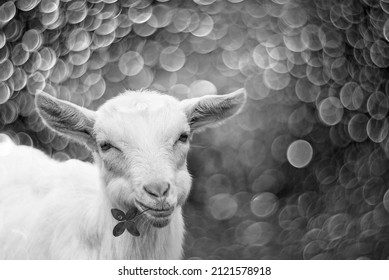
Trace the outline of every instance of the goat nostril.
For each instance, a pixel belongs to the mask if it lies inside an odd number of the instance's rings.
[[[170,189],[170,185],[168,182],[166,190],[163,192],[163,196],[167,196],[168,193]]]
[[[157,197],[165,197],[167,196],[170,189],[170,184],[168,183],[152,183],[143,186],[144,191],[150,195],[150,196]]]
[[[143,187],[145,191],[145,192],[152,196],[157,197],[159,197],[159,195],[155,193],[151,190],[149,189],[145,186]]]

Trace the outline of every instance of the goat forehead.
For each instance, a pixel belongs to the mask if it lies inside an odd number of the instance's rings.
[[[163,136],[164,135],[168,137],[169,135],[179,133],[186,129],[188,126],[186,119],[185,114],[179,111],[177,112],[168,112],[164,111],[153,112],[152,114],[136,113],[123,113],[107,116],[103,116],[96,121],[95,127],[97,132],[101,132],[112,136],[119,135],[131,135],[143,137],[144,136],[159,135]]]
[[[103,111],[108,114],[113,114],[117,112],[127,113],[134,113],[147,112],[151,113],[154,111],[158,111],[162,109],[170,109],[179,108],[179,101],[173,97],[168,95],[160,94],[156,92],[150,91],[129,91],[110,100],[101,107],[98,111]]]
[[[145,144],[151,141],[153,142],[160,141],[164,142],[180,133],[184,130],[188,130],[189,128],[185,114],[179,105],[178,101],[171,97],[161,95],[157,94],[153,95],[144,94],[142,95],[133,95],[119,96],[122,98],[116,98],[111,102],[107,102],[98,112],[98,116],[95,127],[97,134],[114,141],[135,144],[141,142]]]

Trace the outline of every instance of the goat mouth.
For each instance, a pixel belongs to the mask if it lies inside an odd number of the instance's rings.
[[[169,217],[173,212],[174,211],[174,207],[171,207],[167,209],[161,208],[154,208],[146,205],[137,200],[136,199],[136,204],[141,212],[146,211],[147,214],[153,216],[154,218],[161,219],[165,219]]]

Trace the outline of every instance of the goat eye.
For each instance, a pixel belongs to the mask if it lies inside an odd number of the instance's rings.
[[[109,143],[105,142],[104,142],[100,144],[100,149],[104,152],[108,151],[110,149],[114,147]]]
[[[179,138],[178,141],[183,142],[181,143],[186,143],[188,141],[189,135],[186,133],[182,133]]]

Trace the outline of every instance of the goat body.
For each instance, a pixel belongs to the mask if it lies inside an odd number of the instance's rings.
[[[182,208],[191,187],[191,179],[186,166],[186,156],[189,148],[188,135],[203,127],[230,117],[238,112],[245,99],[245,94],[242,90],[223,96],[209,96],[181,101],[155,92],[130,92],[109,101],[96,112],[62,101],[43,93],[36,96],[37,108],[46,125],[59,133],[85,144],[91,152],[95,160],[95,164],[74,160],[60,162],[52,159],[39,150],[25,146],[17,146],[7,137],[0,134],[0,259],[178,259],[182,257],[182,247],[185,229],[182,214]],[[126,210],[135,206],[141,214],[136,226],[140,233],[138,238],[127,233],[114,238],[112,231],[118,222],[111,216],[111,208]]]

